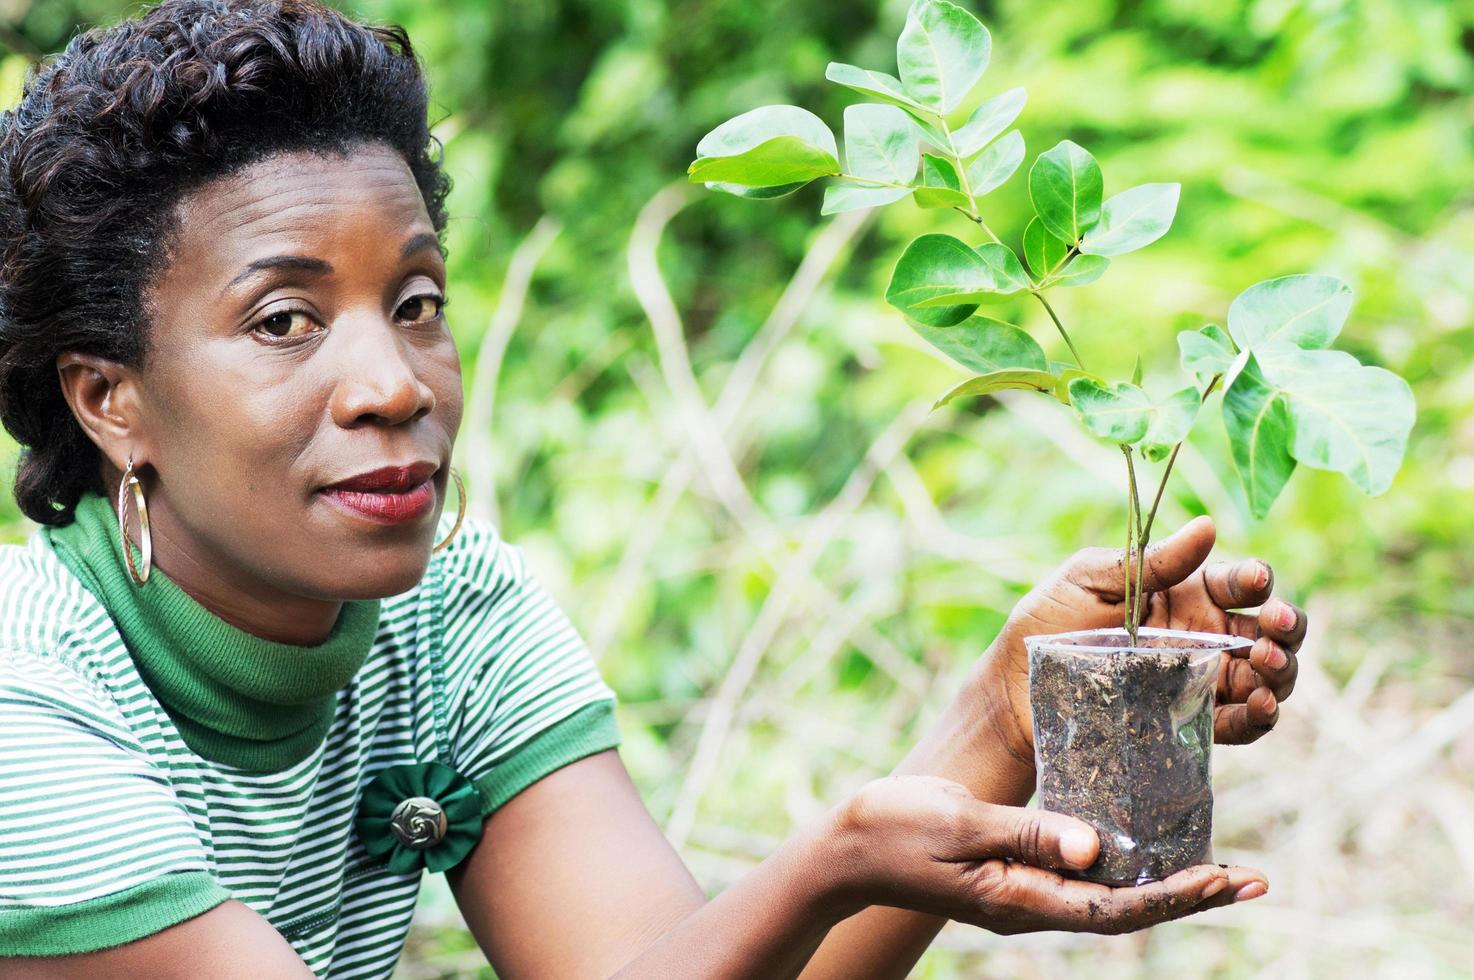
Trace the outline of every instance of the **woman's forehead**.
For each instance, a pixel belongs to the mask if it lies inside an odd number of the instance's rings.
[[[417,184],[407,164],[394,150],[381,145],[366,145],[344,153],[291,152],[270,156],[228,176],[194,189],[181,198],[177,210],[179,237],[219,243],[287,232],[298,234],[323,230],[324,218],[356,214],[365,220],[386,221],[397,224],[430,224]]]
[[[296,152],[270,156],[229,176],[193,190],[179,202],[170,260],[175,272],[187,270],[189,281],[196,285],[230,281],[247,263],[281,250],[316,252],[350,246],[399,248],[400,242],[434,230],[411,172],[400,156],[388,147],[368,145],[343,154]]]

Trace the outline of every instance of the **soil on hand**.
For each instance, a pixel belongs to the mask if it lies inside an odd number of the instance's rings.
[[[1212,690],[1219,654],[1197,650],[1069,652],[1056,649],[1031,652],[1031,691],[1041,807],[1080,818],[1095,827],[1100,837],[1100,858],[1079,877],[1114,885],[1132,885],[1160,879],[1189,866],[1210,862],[1213,799],[1211,786]]]

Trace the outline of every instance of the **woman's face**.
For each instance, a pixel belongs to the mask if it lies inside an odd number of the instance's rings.
[[[145,479],[158,559],[171,577],[195,580],[191,592],[228,596],[237,589],[258,597],[340,600],[389,596],[413,587],[427,567],[437,519],[445,505],[451,449],[463,410],[459,356],[441,309],[446,270],[424,203],[406,163],[388,146],[368,145],[344,155],[282,154],[186,195],[178,207],[178,228],[162,271],[145,296],[151,323],[149,351],[135,394],[139,424],[131,444],[155,472]],[[418,464],[433,466],[428,504],[395,522],[374,519],[342,504],[323,488],[373,470]]]

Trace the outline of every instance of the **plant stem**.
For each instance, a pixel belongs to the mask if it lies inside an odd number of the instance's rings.
[[[1141,570],[1143,555],[1140,543],[1140,500],[1134,465],[1132,448],[1122,443],[1121,448],[1126,460],[1128,476],[1128,547],[1126,559],[1127,594],[1124,598],[1126,613],[1125,626],[1133,647],[1137,641],[1138,611],[1142,579]],[[1132,582],[1132,546],[1135,541],[1135,584],[1133,589]]]
[[[1075,359],[1078,367],[1083,371],[1085,369],[1079,353],[1057,315],[1040,290],[1034,289],[1030,292],[1039,300],[1051,318]]]
[[[1144,549],[1149,538],[1155,518],[1176,459],[1183,443],[1179,442],[1174,447],[1170,455],[1142,531],[1139,546]],[[1200,404],[1205,403],[1207,399],[1216,389],[1223,376],[1219,374],[1214,376],[1201,396]]]

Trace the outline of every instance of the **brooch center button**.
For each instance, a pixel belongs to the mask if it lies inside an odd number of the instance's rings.
[[[390,827],[394,835],[404,846],[417,850],[432,848],[444,838],[448,828],[448,822],[443,808],[433,799],[418,796],[405,799],[396,806],[390,818]]]

